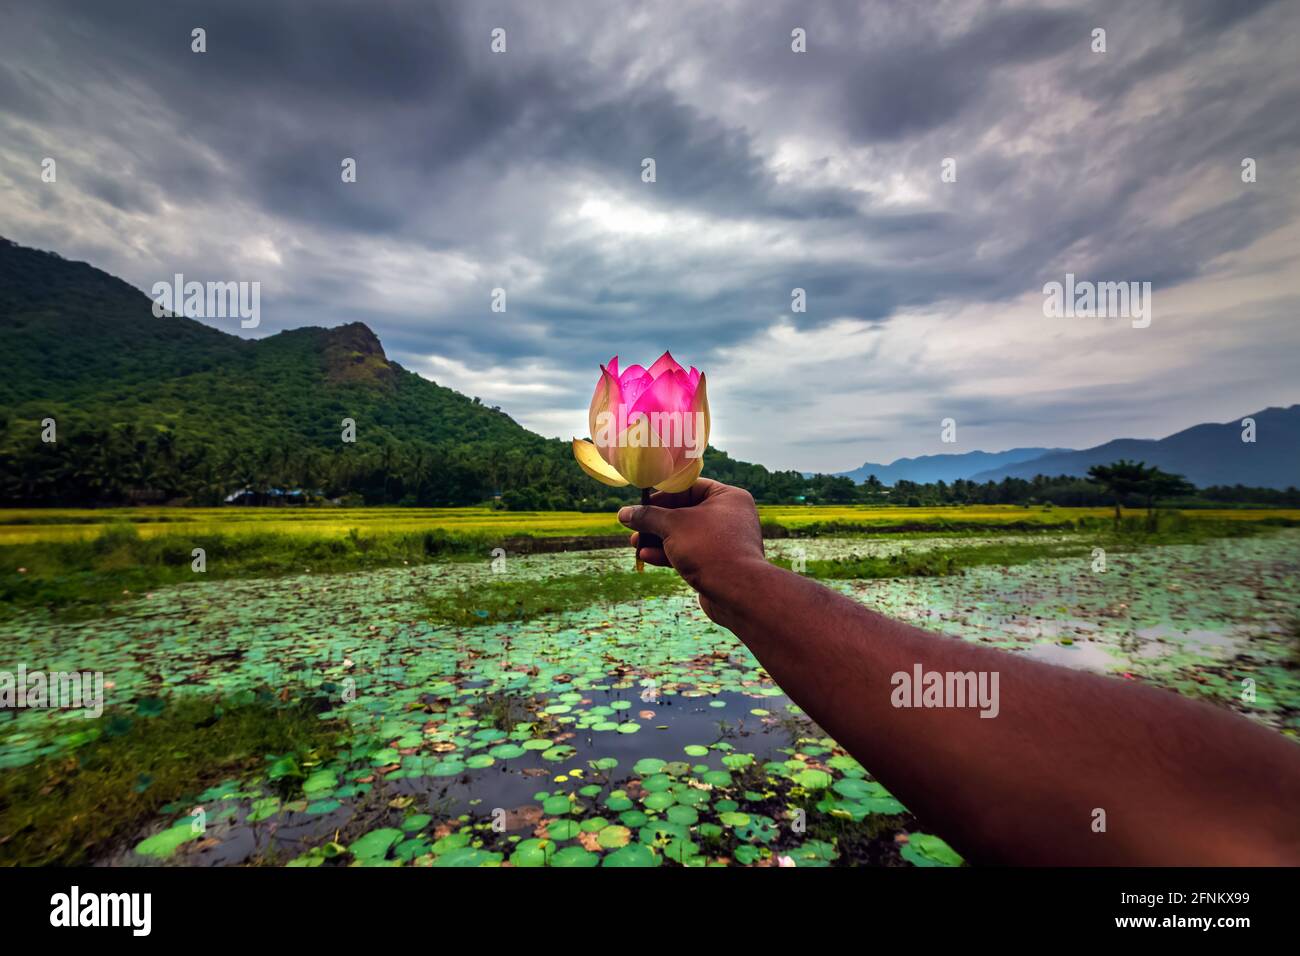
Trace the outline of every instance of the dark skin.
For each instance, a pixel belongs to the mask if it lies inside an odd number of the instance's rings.
[[[890,618],[765,559],[755,503],[746,491],[703,478],[685,493],[653,495],[650,505],[622,508],[618,519],[632,529],[661,537],[663,548],[639,548],[637,532],[630,537],[642,561],[675,568],[698,595],[705,614],[740,637],[786,694],[916,814],[974,863],[1028,865],[1300,865],[1300,748],[1279,734],[1223,709],[1139,684],[1043,664],[1018,655],[923,631]],[[911,673],[918,662],[926,671],[999,673],[998,716],[981,719],[979,707],[899,708],[890,703],[895,672]],[[1105,832],[1094,832],[1095,809],[1105,810]]]

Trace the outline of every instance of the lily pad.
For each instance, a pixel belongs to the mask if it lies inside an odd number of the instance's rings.
[[[900,855],[914,865],[924,867],[952,867],[962,865],[963,859],[945,841],[934,835],[922,833],[914,833],[909,836],[908,842],[901,847]]]
[[[383,859],[390,849],[405,837],[401,830],[393,828],[384,828],[369,832],[348,847],[354,857],[361,861],[370,862]]]
[[[633,867],[639,868],[658,867],[661,863],[659,856],[651,849],[640,843],[632,843],[605,855],[601,864],[606,867]]]
[[[202,835],[201,831],[196,831],[191,822],[187,821],[164,830],[140,842],[135,848],[135,852],[142,855],[160,859],[170,857],[181,845]]]

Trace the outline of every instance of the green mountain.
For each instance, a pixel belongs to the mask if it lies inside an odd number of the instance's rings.
[[[0,390],[0,499],[15,502],[217,501],[238,488],[310,488],[332,495],[354,493],[368,501],[438,504],[472,503],[503,490],[519,504],[547,507],[610,494],[579,472],[565,443],[541,438],[498,411],[389,362],[375,333],[359,322],[330,329],[307,327],[251,341],[182,317],[154,317],[152,300],[138,289],[91,266],[0,239],[0,351],[6,359]],[[54,418],[57,442],[41,442],[42,421]],[[344,418],[355,421],[355,443],[343,442]]]
[[[96,268],[0,238],[0,352],[6,359],[0,383],[0,503],[79,505],[178,502],[214,505],[247,488],[258,501],[291,489],[373,504],[464,505],[498,496],[511,509],[577,508],[607,511],[637,496],[634,489],[611,489],[588,478],[574,463],[568,443],[535,435],[502,412],[404,369],[387,358],[377,336],[360,321],[329,329],[307,326],[255,341],[180,316],[154,317],[153,302],[144,292]],[[772,473],[709,448],[705,473],[786,500],[804,492],[803,479],[795,472]],[[42,442],[43,421],[54,419],[56,442]],[[344,419],[355,422],[355,443],[343,441]]]

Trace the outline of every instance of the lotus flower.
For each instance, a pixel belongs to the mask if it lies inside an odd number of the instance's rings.
[[[620,372],[617,355],[602,370],[589,409],[590,442],[574,438],[572,445],[576,461],[589,476],[614,487],[629,485],[675,493],[689,488],[700,475],[709,433],[709,416],[705,376],[693,367],[687,372],[666,352],[647,369],[635,364]]]

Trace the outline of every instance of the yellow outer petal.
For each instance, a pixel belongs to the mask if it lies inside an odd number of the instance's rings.
[[[601,377],[597,384],[589,410],[589,437],[594,443],[597,437],[597,418],[603,412],[611,415],[615,412],[611,405],[610,382],[611,376],[602,368]],[[609,458],[608,452],[601,457]]]
[[[677,493],[687,490],[700,476],[703,464],[703,456],[690,460],[689,464],[680,470],[672,477],[656,486],[656,490],[669,493]]]
[[[702,452],[708,441],[711,424],[710,413],[707,395],[705,374],[701,373],[694,397],[693,406],[694,410],[703,413],[704,430],[702,438],[697,437],[698,446]],[[702,453],[700,458],[702,462]]]
[[[626,486],[630,483],[610,465],[604,459],[595,445],[590,442],[574,438],[571,443],[575,459],[584,472],[593,478],[607,485],[618,487]]]
[[[628,482],[640,488],[653,487],[671,477],[675,466],[672,451],[665,446],[648,444],[634,445],[627,435],[638,426],[632,425],[620,435],[618,444],[613,450],[617,471],[626,478]],[[645,428],[641,429],[643,439],[647,440],[650,433],[647,420]]]

